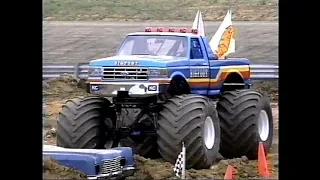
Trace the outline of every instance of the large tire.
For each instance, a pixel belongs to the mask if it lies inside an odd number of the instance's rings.
[[[129,136],[125,138],[120,140],[120,144],[121,146],[130,147],[132,148],[134,153],[147,158],[156,158],[160,157],[160,156],[157,150],[158,148],[156,141],[156,137],[146,137],[142,140],[141,141],[137,141]],[[152,123],[151,125],[150,122],[152,122],[150,114],[143,112],[142,113],[140,109],[128,109],[127,108],[126,113],[122,114],[125,115],[124,119],[124,123],[127,125],[131,126],[131,128],[136,128],[132,126],[132,124],[135,120],[140,121],[142,122],[141,127],[144,128],[144,127],[149,128],[149,129],[154,127]],[[137,125],[141,125],[139,124],[134,124]],[[142,131],[145,129],[141,129]]]
[[[116,114],[114,110],[110,106],[111,102],[106,99],[101,97],[90,96],[83,98],[77,98],[67,101],[65,105],[63,105],[62,109],[58,116],[57,125],[57,146],[68,148],[87,149],[106,149],[110,148],[114,146],[111,135],[107,133],[112,127],[116,119]]]
[[[259,93],[251,90],[237,90],[235,91],[225,92],[221,97],[217,104],[217,108],[219,116],[221,128],[221,147],[220,151],[221,155],[227,158],[232,158],[244,156],[247,156],[248,159],[257,159],[258,155],[258,146],[259,142],[263,142],[266,153],[270,150],[272,144],[273,134],[273,123],[272,110],[269,101]],[[265,122],[269,128],[265,129],[265,133],[269,133],[264,137],[260,137],[259,128],[259,117],[263,117],[267,120]]]
[[[175,96],[167,101],[163,106],[163,109],[160,113],[158,124],[157,137],[157,141],[160,155],[167,161],[171,163],[175,163],[176,159],[181,151],[183,141],[186,148],[186,168],[191,168],[198,169],[209,168],[215,161],[215,159],[219,151],[220,141],[220,130],[217,112],[211,100],[205,97],[198,95],[181,95],[179,96]],[[205,131],[210,127],[210,123],[205,125],[206,118],[211,124],[211,140],[214,140],[212,147],[207,148],[205,141]]]

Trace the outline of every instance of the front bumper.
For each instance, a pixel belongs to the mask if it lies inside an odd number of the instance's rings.
[[[133,175],[136,169],[136,168],[132,166],[127,166],[129,167],[125,167],[121,170],[123,171],[119,171],[108,174],[100,174],[96,176],[91,176],[87,178],[90,180],[97,180],[110,179],[114,180],[112,179],[121,179],[126,177],[131,176]]]
[[[110,97],[116,97],[122,92],[124,92],[128,94],[128,96],[133,97],[147,97],[156,95],[160,93],[166,92],[169,85],[170,84],[163,84],[148,82],[91,82],[87,84],[87,92],[93,94]]]

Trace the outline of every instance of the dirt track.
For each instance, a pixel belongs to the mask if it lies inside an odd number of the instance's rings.
[[[124,37],[127,33],[139,31],[143,31],[146,26],[176,26],[192,27],[192,21],[188,22],[169,22],[131,23],[105,23],[83,22],[44,22],[43,29],[43,63],[61,63],[72,64],[80,62],[88,62],[94,59],[106,57],[111,55],[114,53]],[[234,22],[235,26],[237,27],[236,52],[229,57],[243,57],[251,59],[256,64],[278,64],[278,22]],[[205,28],[207,36],[211,38],[219,26],[221,22],[217,22],[213,23],[209,22],[205,22],[206,26]]]
[[[68,99],[78,96],[86,95],[82,86],[77,80],[70,78],[60,78],[59,80],[55,80],[43,83],[43,105],[44,143],[54,145],[56,144],[55,138],[56,134],[55,130],[56,126],[56,119],[61,107],[65,102]],[[257,171],[257,161],[250,161],[243,157],[242,158],[222,160],[217,164],[211,167],[211,169],[201,170],[195,170],[191,169],[187,171],[187,178],[215,178],[222,179],[226,170],[227,165],[230,164],[234,166],[237,170],[237,178],[258,178]],[[135,173],[134,178],[143,179],[160,179],[173,177],[172,166],[171,164],[163,162],[161,159],[155,160],[146,159],[138,156],[137,159],[139,171]],[[272,174],[272,178],[278,178],[278,109],[277,104],[273,103],[274,129],[274,137],[272,149],[268,156],[269,167]],[[55,170],[46,171],[46,177],[49,179],[57,176],[57,174],[62,178],[78,176],[80,175],[70,171],[67,167],[66,169],[60,168],[54,164],[49,166]],[[263,84],[256,88],[263,93],[270,95],[272,99],[276,100],[277,89],[272,87],[267,84]]]

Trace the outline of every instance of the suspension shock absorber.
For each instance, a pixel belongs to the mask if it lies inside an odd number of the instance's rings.
[[[123,120],[123,116],[121,116],[122,114],[122,107],[120,106],[115,106],[115,110],[117,115],[117,120],[116,121],[115,128],[118,129],[121,127],[121,123]]]
[[[118,144],[119,145],[121,137],[121,125],[122,127],[121,122],[122,122],[124,117],[123,118],[121,111],[122,113],[122,109],[121,106],[115,106],[115,110],[117,115],[117,119],[115,125],[115,129],[113,131],[113,140],[114,144]]]
[[[153,118],[153,121],[155,129],[159,128],[158,127],[157,121],[158,119],[158,114],[153,112],[152,114]]]

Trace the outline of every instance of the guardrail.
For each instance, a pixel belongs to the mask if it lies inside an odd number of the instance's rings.
[[[43,78],[54,78],[58,77],[62,75],[70,75],[76,78],[82,79],[86,79],[88,76],[88,63],[79,63],[75,65],[43,65]],[[278,65],[250,65],[251,71],[251,79],[258,80],[271,80],[278,79]]]

